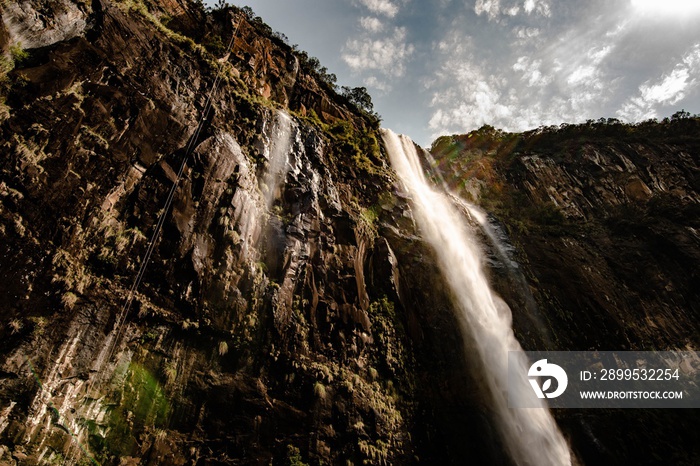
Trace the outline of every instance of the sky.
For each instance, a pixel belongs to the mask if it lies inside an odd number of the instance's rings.
[[[338,85],[366,86],[385,127],[408,135],[426,148],[439,135],[466,133],[487,124],[509,131],[521,131],[545,125],[582,122],[588,119],[615,118],[628,122],[667,117],[681,109],[700,114],[700,0],[282,0],[242,0],[228,3],[249,7],[275,30],[281,32],[338,76]]]

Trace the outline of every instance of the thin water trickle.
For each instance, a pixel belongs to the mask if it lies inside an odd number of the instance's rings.
[[[482,365],[485,369],[484,378],[489,388],[501,433],[510,455],[516,464],[526,466],[557,466],[572,465],[568,446],[545,404],[536,409],[512,409],[508,407],[508,389],[521,393],[531,389],[527,379],[529,363],[511,328],[511,312],[503,301],[492,292],[483,272],[480,251],[463,217],[453,205],[447,194],[435,190],[426,180],[414,143],[407,136],[399,136],[388,130],[383,130],[382,136],[392,165],[411,197],[416,221],[426,241],[432,246],[438,258],[439,266],[453,294],[458,317],[463,333],[476,345]],[[513,351],[520,355],[515,358],[521,369],[522,378],[515,387],[508,385],[508,354]]]
[[[463,200],[455,194],[448,193],[453,202],[465,210],[474,221],[479,225],[483,232],[491,243],[501,263],[509,269],[516,269],[519,265],[512,259],[512,247],[506,244],[502,241],[493,225],[490,223],[486,213],[476,206]]]
[[[265,206],[269,212],[278,193],[277,192],[288,170],[288,159],[291,146],[292,121],[290,117],[283,112],[278,112],[275,118],[270,139],[267,170],[263,178],[263,185]]]

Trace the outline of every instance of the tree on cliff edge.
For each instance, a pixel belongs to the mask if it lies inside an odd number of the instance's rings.
[[[357,87],[351,88],[347,86],[342,86],[341,90],[342,95],[349,100],[352,104],[365,111],[371,114],[373,113],[373,105],[371,97],[365,87]]]

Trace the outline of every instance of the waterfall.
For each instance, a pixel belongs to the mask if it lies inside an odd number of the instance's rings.
[[[516,464],[526,466],[555,466],[572,465],[568,446],[545,404],[541,408],[523,409],[509,409],[507,388],[521,394],[532,389],[527,380],[529,364],[511,328],[511,313],[507,305],[492,292],[482,270],[479,248],[463,218],[445,193],[439,192],[430,186],[423,172],[415,145],[408,137],[398,135],[388,130],[382,130],[383,139],[392,165],[411,198],[417,224],[424,238],[435,251],[439,266],[453,294],[456,313],[465,337],[474,343],[485,372],[483,376],[489,389],[501,434],[510,455]],[[508,352],[516,352],[517,357],[513,358],[521,368],[522,379],[516,387],[508,387]]]
[[[288,158],[291,146],[291,142],[292,120],[288,115],[281,111],[277,113],[270,138],[269,151],[267,155],[268,161],[268,168],[263,178],[263,186],[265,205],[268,211],[271,208],[282,181],[287,174]]]
[[[478,223],[482,230],[489,240],[494,248],[496,254],[503,264],[509,269],[517,268],[518,264],[512,259],[512,247],[506,244],[502,241],[493,225],[488,220],[486,213],[476,206],[465,201],[456,195],[450,193],[450,197],[454,203],[462,207],[469,215],[473,219]]]
[[[511,281],[511,285],[521,298],[527,312],[526,317],[536,328],[540,329],[539,335],[545,343],[551,345],[552,337],[548,327],[541,315],[526,279],[518,263],[513,257],[514,247],[507,241],[507,235],[498,227],[490,222],[486,213],[478,207],[465,201],[453,193],[449,193],[454,203],[461,207],[470,217],[477,222],[493,247],[494,252],[500,262],[506,269]]]

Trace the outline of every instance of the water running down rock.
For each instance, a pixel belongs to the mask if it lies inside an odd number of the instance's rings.
[[[507,400],[508,366],[508,351],[523,351],[511,330],[511,310],[500,298],[493,293],[482,271],[479,251],[462,217],[445,194],[437,191],[428,183],[423,172],[414,143],[406,136],[400,136],[388,130],[383,130],[382,135],[390,160],[404,187],[411,196],[416,221],[425,239],[435,251],[440,269],[452,291],[458,319],[467,340],[473,341],[478,351],[478,357],[485,370],[484,376],[492,398],[502,436],[512,458],[519,465],[556,466],[571,465],[571,458],[567,444],[546,407],[531,409],[509,409]],[[519,359],[523,376],[516,390],[530,390],[526,378],[528,362],[523,353]]]

